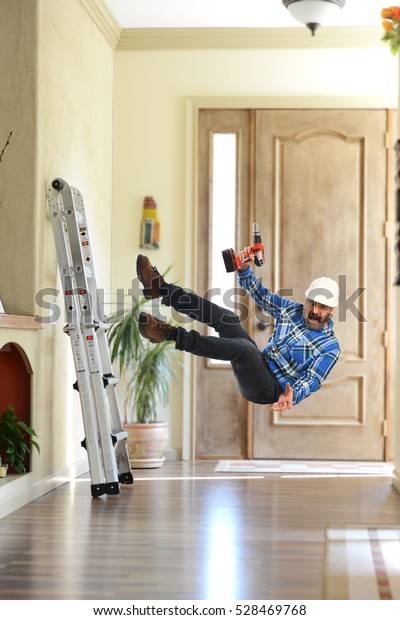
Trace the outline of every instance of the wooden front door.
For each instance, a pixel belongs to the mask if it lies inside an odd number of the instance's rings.
[[[238,183],[245,195],[238,194],[238,232],[235,248],[239,249],[248,243],[253,209],[260,225],[266,252],[266,265],[255,271],[265,285],[302,303],[306,288],[313,279],[322,275],[338,279],[341,289],[341,299],[334,318],[336,332],[342,351],[340,360],[320,390],[289,411],[274,415],[266,406],[249,406],[240,398],[228,368],[215,368],[197,362],[203,369],[198,376],[201,399],[197,401],[197,455],[242,456],[245,445],[250,446],[246,456],[255,458],[382,459],[384,455],[386,310],[387,272],[385,226],[387,195],[387,154],[386,141],[388,113],[382,110],[258,110],[254,112],[239,111],[246,116],[249,130],[247,164],[238,168]],[[264,347],[273,327],[272,321],[251,307],[250,320],[247,325],[260,348]],[[207,204],[207,196],[201,194],[205,177],[201,174],[202,158],[200,154],[199,206]],[[203,236],[209,223],[205,209],[203,228],[199,227],[199,234]],[[212,449],[208,452],[210,426],[215,429]],[[204,265],[204,248],[199,244],[199,265]],[[224,450],[224,442],[229,434],[231,449]],[[224,118],[224,111],[217,111],[218,123]],[[254,202],[251,180],[254,173]],[[208,266],[202,274],[209,275]]]
[[[258,111],[256,115],[256,206],[261,228],[264,232],[268,258],[262,279],[276,290],[283,290],[297,301],[303,301],[306,288],[314,278],[324,275],[336,278],[341,288],[340,304],[334,316],[335,329],[342,351],[340,360],[320,390],[289,411],[276,415],[259,406],[254,407],[253,456],[259,458],[382,459],[384,455],[386,290],[386,254],[385,224],[387,192],[386,184],[387,154],[386,146],[387,112],[381,110],[290,110],[284,111]],[[258,346],[263,346],[264,334],[255,330]]]

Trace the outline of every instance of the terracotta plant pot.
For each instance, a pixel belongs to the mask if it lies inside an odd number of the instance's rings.
[[[161,466],[165,462],[164,452],[168,437],[168,422],[151,422],[147,424],[124,424],[124,428],[128,435],[127,444],[131,468],[156,468]]]

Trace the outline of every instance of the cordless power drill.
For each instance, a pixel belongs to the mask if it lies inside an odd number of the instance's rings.
[[[252,225],[253,231],[253,243],[245,254],[245,262],[249,261],[250,256],[254,256],[254,261],[257,266],[260,266],[264,264],[264,246],[263,246],[258,225],[255,220]],[[227,272],[231,272],[239,270],[242,266],[242,263],[236,255],[233,249],[230,248],[222,251],[225,267]]]

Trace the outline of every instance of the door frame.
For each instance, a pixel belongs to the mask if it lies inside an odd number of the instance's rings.
[[[305,96],[293,97],[289,96],[269,97],[211,97],[188,97],[186,101],[185,204],[185,265],[184,280],[187,286],[194,289],[197,278],[196,258],[197,252],[197,230],[196,226],[198,210],[197,191],[197,153],[198,141],[197,137],[199,113],[201,109],[327,109],[385,109],[388,113],[388,124],[392,129],[392,136],[396,135],[394,129],[395,108],[392,101],[385,97],[327,97],[323,96],[309,97]],[[395,323],[395,308],[393,287],[394,267],[394,240],[393,223],[394,201],[394,161],[393,148],[387,145],[387,156],[386,239],[386,292],[385,317],[386,333],[390,334]],[[182,460],[192,460],[195,456],[195,431],[196,399],[195,366],[194,356],[185,355],[183,359],[182,400],[183,413],[182,418]],[[385,361],[385,422],[384,451],[386,461],[391,461],[396,448],[392,444],[393,435],[391,423],[394,414],[395,392],[394,383],[390,379],[395,376],[395,347],[391,346],[392,339],[388,337],[387,341]],[[251,407],[248,408],[248,459],[252,452],[252,422]]]

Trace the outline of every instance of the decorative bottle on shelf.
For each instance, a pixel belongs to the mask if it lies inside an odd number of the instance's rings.
[[[146,196],[144,199],[141,224],[140,247],[147,249],[158,249],[160,240],[160,226],[158,217],[157,204],[152,196]]]

